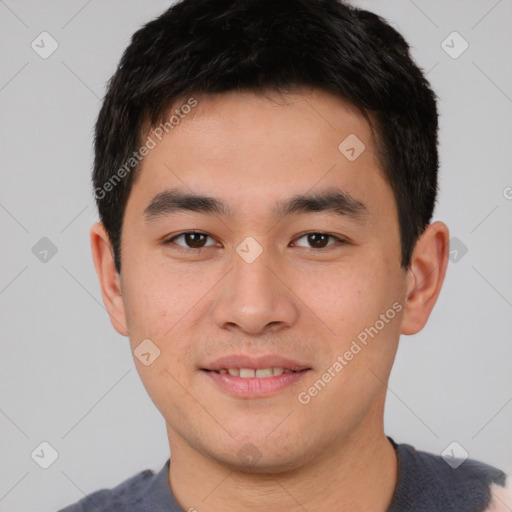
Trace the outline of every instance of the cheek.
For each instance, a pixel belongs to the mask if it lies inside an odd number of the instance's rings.
[[[369,321],[373,321],[392,304],[387,305],[387,298],[389,294],[388,284],[384,278],[385,272],[379,266],[378,262],[366,264],[360,261],[356,263],[344,262],[337,265],[333,264],[309,273],[304,272],[299,280],[295,278],[297,294],[308,307],[305,311],[312,310],[338,336],[346,337],[353,334],[353,330],[366,325]],[[384,311],[379,311],[384,307]]]
[[[130,334],[149,337],[165,338],[173,327],[196,303],[201,292],[201,284],[197,278],[188,278],[179,273],[157,267],[149,271],[145,268],[129,269],[126,274],[131,278],[123,283],[123,297]]]
[[[188,377],[186,372],[187,362],[183,360],[187,357],[189,341],[186,336],[182,336],[180,329],[191,307],[197,300],[190,291],[191,287],[182,279],[176,279],[174,275],[140,269],[127,275],[133,276],[130,281],[125,283],[123,291],[131,347],[138,373],[148,393],[158,408],[167,407],[172,401],[172,406],[176,407],[183,389],[178,383],[185,383]],[[146,339],[152,340],[149,351],[153,360],[148,366],[137,354],[143,351],[137,347]]]
[[[185,384],[190,377],[190,369],[194,355],[194,324],[190,325],[197,316],[204,316],[203,308],[207,301],[200,301],[210,287],[208,279],[201,277],[199,271],[194,274],[179,272],[168,266],[156,266],[152,272],[144,269],[126,275],[135,276],[126,285],[123,292],[131,347],[141,380],[154,401],[161,395],[179,395],[181,387],[176,382]],[[150,366],[145,366],[136,360],[138,346],[144,339],[149,339],[158,347],[159,355]]]
[[[303,273],[302,279],[298,280],[297,296],[305,298],[303,312],[319,326],[323,333],[323,350],[326,362],[334,363],[337,357],[351,351],[358,354],[348,353],[349,360],[345,378],[338,379],[338,384],[347,379],[345,386],[353,392],[352,385],[373,376],[369,374],[368,368],[374,369],[375,373],[384,375],[392,364],[400,331],[400,321],[401,297],[399,292],[401,275],[386,263],[381,256],[368,254],[366,262],[362,258],[352,263],[348,261],[336,266],[332,265],[322,273]]]

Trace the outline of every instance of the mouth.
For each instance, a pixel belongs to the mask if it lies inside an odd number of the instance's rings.
[[[223,368],[216,370],[203,369],[203,371],[216,373],[222,375],[228,375],[245,379],[258,378],[268,378],[282,375],[283,374],[288,374],[304,372],[310,370],[310,368],[306,368],[301,370],[295,370],[279,367],[269,367],[267,368]]]
[[[239,398],[261,398],[275,395],[289,387],[295,385],[309,373],[312,368],[292,360],[273,355],[255,357],[238,355],[223,357],[199,369],[208,378],[208,382],[213,384],[217,390]]]
[[[204,365],[201,369],[244,378],[268,378],[274,376],[278,376],[284,373],[298,372],[307,369],[311,369],[309,366],[294,360],[277,355],[257,355],[231,354],[233,355],[223,356],[208,364]]]

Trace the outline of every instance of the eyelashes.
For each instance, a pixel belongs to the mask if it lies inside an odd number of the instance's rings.
[[[181,252],[201,252],[211,247],[215,247],[218,243],[211,236],[206,233],[195,231],[186,231],[173,236],[163,241],[164,245],[172,245],[174,250]],[[297,236],[292,242],[294,246],[302,247],[317,251],[349,242],[335,235],[319,231],[311,231]],[[312,246],[307,246],[296,243],[305,238],[307,244],[312,244]],[[214,243],[206,244],[208,239],[211,239]],[[181,239],[185,245],[176,242]]]

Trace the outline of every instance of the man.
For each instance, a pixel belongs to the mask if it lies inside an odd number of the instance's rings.
[[[454,469],[441,458],[398,443],[384,434],[383,417],[387,383],[401,334],[414,334],[424,327],[440,292],[446,271],[449,233],[444,222],[431,222],[437,191],[437,112],[434,92],[409,56],[407,42],[381,18],[333,0],[183,0],[136,32],[110,84],[96,125],[94,185],[101,221],[91,228],[92,251],[106,307],[115,330],[130,339],[135,363],[147,391],[166,421],[171,457],[157,475],[146,470],[113,489],[95,492],[64,511],[338,511],[460,511],[508,510],[504,472],[483,463],[468,459]]]

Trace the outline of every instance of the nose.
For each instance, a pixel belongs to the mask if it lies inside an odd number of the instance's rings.
[[[234,266],[223,281],[221,286],[218,290],[218,297],[214,306],[213,317],[216,324],[221,328],[233,331],[238,330],[248,334],[263,334],[267,332],[274,332],[293,325],[297,320],[299,312],[295,298],[287,285],[279,264],[271,255],[269,251],[264,250],[256,260],[250,263],[235,253],[233,260]]]

